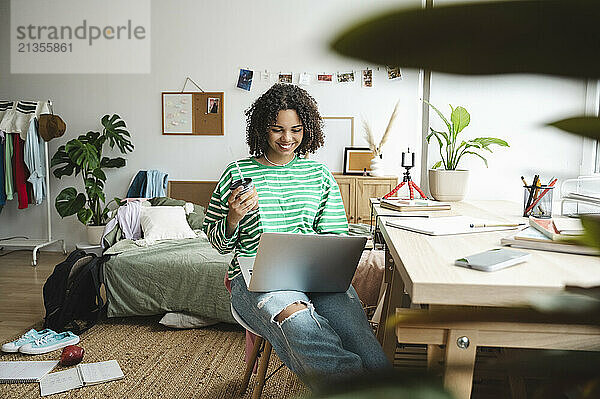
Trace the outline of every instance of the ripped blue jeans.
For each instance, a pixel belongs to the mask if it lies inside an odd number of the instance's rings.
[[[297,291],[278,291],[262,293],[248,291],[242,275],[238,275],[231,282],[231,301],[236,311],[249,326],[270,342],[281,361],[313,389],[318,381],[324,378],[338,377],[342,378],[368,371],[390,368],[390,364],[370,327],[355,290],[351,285],[346,293],[305,293]],[[276,321],[276,316],[288,306],[295,303],[305,304],[307,308],[296,312],[281,322]]]

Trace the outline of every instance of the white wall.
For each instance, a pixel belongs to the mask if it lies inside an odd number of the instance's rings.
[[[150,75],[28,75],[10,74],[9,43],[9,0],[0,0],[0,99],[53,99],[56,110],[68,124],[65,136],[50,142],[51,155],[60,145],[86,131],[98,129],[100,116],[117,112],[126,121],[136,147],[125,168],[108,172],[107,197],[123,195],[131,178],[138,170],[152,168],[168,172],[170,179],[217,179],[222,169],[233,158],[247,155],[243,111],[269,86],[256,77],[250,94],[234,87],[239,67],[248,67],[256,70],[311,72],[358,70],[371,65],[333,55],[326,47],[327,40],[348,22],[394,5],[420,5],[420,1],[292,1],[264,0],[240,7],[240,3],[188,0],[152,1],[152,62]],[[489,170],[477,158],[463,164],[473,171],[468,198],[496,198],[521,200],[519,176],[541,172],[544,176],[571,177],[578,174],[582,143],[581,139],[559,133],[541,124],[572,114],[584,113],[585,87],[583,82],[534,76],[460,77],[434,73],[432,81],[432,102],[447,111],[447,103],[465,106],[472,115],[471,124],[464,132],[465,136],[497,136],[509,141],[511,148],[499,150],[489,156]],[[405,69],[402,81],[386,81],[384,68],[375,72],[375,88],[361,88],[359,82],[353,85],[309,86],[308,90],[318,101],[323,116],[356,116],[356,135],[361,136],[360,117],[364,114],[378,132],[383,130],[396,101],[400,99],[402,105],[395,134],[386,153],[386,158],[394,160],[407,145],[420,154],[420,115],[418,71]],[[161,91],[179,91],[187,75],[207,91],[225,91],[225,137],[161,136]],[[17,211],[16,201],[11,201],[0,215],[0,237],[11,235],[43,236],[45,230],[43,206]],[[85,230],[75,217],[61,219],[53,208],[54,237],[66,238],[69,245],[84,240]],[[72,178],[51,179],[51,200],[64,188],[81,182]],[[403,170],[392,160],[387,170],[400,176]],[[437,148],[431,146],[428,167],[436,161]],[[433,112],[431,118],[433,127],[442,127]],[[418,168],[412,172],[418,184]]]
[[[169,179],[200,180],[217,179],[225,165],[234,158],[246,156],[244,110],[270,86],[256,76],[250,93],[235,88],[239,67],[249,67],[257,72],[267,69],[273,72],[336,72],[375,66],[337,56],[327,49],[327,42],[335,32],[352,20],[398,3],[390,1],[367,2],[363,1],[261,1],[242,6],[237,2],[199,1],[195,0],[152,1],[151,47],[152,55],[151,75],[36,75],[10,74],[9,45],[9,0],[0,0],[0,97],[10,99],[53,99],[57,113],[66,121],[68,127],[66,135],[50,142],[50,154],[54,153],[58,146],[86,131],[98,129],[100,117],[107,113],[117,113],[125,120],[132,135],[135,151],[127,156],[128,163],[125,168],[108,172],[107,198],[124,194],[131,178],[139,169],[158,169],[169,173]],[[397,130],[387,150],[390,154],[409,145],[419,152],[420,142],[418,96],[418,70],[404,70],[404,80],[388,82],[384,68],[375,72],[373,89],[360,88],[360,80],[347,86],[336,84],[332,86],[313,85],[306,88],[317,99],[323,116],[355,116],[356,137],[361,135],[360,118],[363,114],[379,132],[384,129],[396,101],[400,99],[402,106]],[[205,91],[225,91],[225,136],[201,137],[161,136],[161,91],[179,91],[186,76],[191,76]],[[0,215],[0,237],[18,234],[42,238],[45,230],[45,208],[32,206],[25,210],[17,210],[16,201],[9,201]],[[65,237],[69,245],[84,240],[85,230],[75,217],[61,219],[52,206],[54,237]],[[65,177],[60,180],[51,177],[52,202],[63,188],[76,184],[81,187],[80,178]],[[399,167],[390,161],[389,173],[400,174]],[[420,5],[418,0],[402,1],[403,5]]]
[[[493,146],[493,154],[485,153],[489,168],[477,156],[464,157],[458,168],[471,170],[467,199],[501,199],[521,201],[523,197],[520,176],[524,176],[530,184],[534,174],[540,174],[545,184],[553,175],[561,180],[578,176],[582,157],[583,139],[560,131],[544,124],[570,116],[583,114],[585,107],[585,81],[527,75],[512,75],[481,77],[469,77],[432,73],[431,101],[449,120],[450,110],[448,104],[464,106],[471,115],[471,124],[459,135],[464,138],[487,137],[497,137],[508,141],[510,148]],[[428,168],[439,160],[438,144],[432,140],[428,153]],[[435,112],[430,112],[431,126],[437,130],[445,129],[445,125]]]

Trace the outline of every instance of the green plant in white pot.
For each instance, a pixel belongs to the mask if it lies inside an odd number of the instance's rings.
[[[470,124],[470,115],[464,107],[460,106],[454,107],[450,106],[451,110],[450,121],[434,106],[425,100],[424,101],[436,112],[446,125],[447,131],[437,131],[430,127],[431,133],[425,138],[429,144],[433,136],[437,139],[439,146],[440,160],[428,171],[430,192],[435,199],[442,201],[459,201],[463,199],[466,193],[468,178],[468,170],[457,169],[464,156],[478,156],[488,166],[487,159],[480,153],[484,151],[492,152],[491,145],[497,145],[508,148],[508,143],[501,139],[489,137],[482,137],[459,141],[458,135]]]
[[[91,131],[67,142],[58,148],[51,161],[51,167],[58,167],[52,171],[58,179],[64,176],[77,175],[81,174],[85,193],[79,193],[75,187],[67,187],[60,192],[55,201],[55,206],[60,216],[64,217],[76,214],[81,223],[87,226],[88,234],[88,243],[93,244],[99,244],[104,226],[108,220],[109,206],[113,201],[120,202],[117,198],[106,203],[106,198],[104,190],[107,177],[104,170],[108,168],[120,168],[126,165],[126,160],[121,157],[110,158],[103,155],[104,144],[108,144],[111,149],[116,146],[120,153],[125,154],[134,150],[134,146],[129,139],[130,133],[125,129],[126,125],[119,115],[115,114],[111,116],[107,115],[101,118],[102,132]]]

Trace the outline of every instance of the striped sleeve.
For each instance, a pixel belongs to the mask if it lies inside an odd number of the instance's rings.
[[[206,234],[210,243],[219,253],[223,254],[231,252],[234,248],[239,237],[239,224],[231,237],[226,237],[227,215],[229,210],[227,201],[230,192],[229,187],[231,183],[231,177],[230,168],[226,168],[217,185],[211,197],[203,224],[202,229]]]
[[[319,234],[348,234],[348,223],[340,191],[336,181],[328,169],[323,166],[323,187],[321,199],[314,223],[314,230]]]

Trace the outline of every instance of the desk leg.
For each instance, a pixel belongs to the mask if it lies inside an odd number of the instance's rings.
[[[394,359],[397,340],[394,327],[386,325],[389,317],[395,314],[396,308],[401,306],[402,297],[404,292],[404,285],[395,265],[389,250],[386,250],[385,259],[386,270],[385,271],[385,280],[387,285],[382,314],[377,336],[388,359],[393,363]]]
[[[470,399],[473,380],[473,375],[478,337],[478,331],[474,330],[448,330],[446,344],[446,358],[444,376],[444,385],[448,390],[454,394],[457,399]],[[462,337],[468,337],[468,347],[459,347],[458,340]]]

